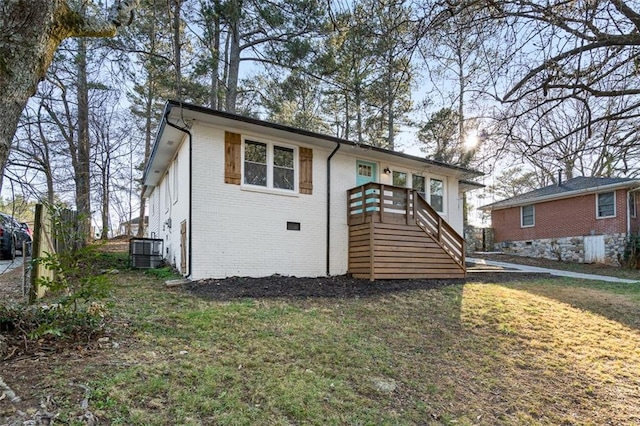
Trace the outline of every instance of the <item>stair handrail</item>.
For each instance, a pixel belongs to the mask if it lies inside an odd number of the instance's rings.
[[[370,182],[348,190],[348,205],[347,212],[349,225],[354,218],[360,217],[363,224],[366,216],[378,214],[380,222],[386,222],[386,215],[392,215],[396,216],[401,214],[406,217],[406,224],[414,223],[420,227],[424,232],[431,236],[434,240],[451,258],[455,262],[464,269],[465,265],[465,239],[455,231],[425,199],[417,190],[374,182]],[[391,196],[386,195],[386,191],[393,191]],[[404,194],[398,197],[393,194]]]
[[[415,215],[414,218],[417,225],[425,232],[433,236],[436,241],[451,257],[459,266],[465,267],[465,239],[452,228],[424,198],[418,191],[413,190],[413,198]],[[427,218],[435,223],[436,232],[435,233],[422,223],[418,215],[421,211]]]

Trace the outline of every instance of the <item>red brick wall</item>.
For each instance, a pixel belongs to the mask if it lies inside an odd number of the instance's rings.
[[[627,233],[627,189],[616,190],[616,216],[612,218],[596,219],[596,203],[595,194],[591,194],[570,198],[539,203],[535,203],[535,226],[521,228],[520,207],[515,207],[492,211],[492,226],[495,230],[495,242],[532,240],[546,238],[554,238],[589,235],[594,231],[597,234]],[[632,220],[632,231],[640,226],[640,217]],[[636,201],[640,201],[640,193],[636,197]]]

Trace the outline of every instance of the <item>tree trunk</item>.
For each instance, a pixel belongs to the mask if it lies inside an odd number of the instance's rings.
[[[183,97],[182,88],[181,61],[181,35],[180,31],[181,15],[181,0],[172,0],[173,8],[172,12],[173,16],[172,24],[173,28],[173,43],[176,86],[175,95],[178,100],[182,101]]]
[[[55,25],[63,12],[65,1],[23,0],[21,1],[0,1],[0,32],[3,36],[0,42],[0,92],[3,98],[0,104],[0,189],[1,187],[5,168],[18,122],[29,98],[35,93],[38,82],[42,79],[58,45],[68,35]]]
[[[459,79],[458,108],[458,118],[459,146],[464,147],[466,134],[465,136],[464,115],[464,98],[466,91],[466,87],[464,75],[464,60],[462,56],[462,50],[459,44],[456,54],[457,54],[457,63],[459,75],[458,74]],[[462,166],[467,166],[466,162],[463,162]],[[462,159],[465,157],[463,154]]]
[[[77,71],[77,89],[78,115],[77,124],[78,128],[77,157],[77,168],[75,171],[76,195],[76,203],[81,229],[85,237],[89,237],[91,221],[90,184],[90,151],[89,128],[89,108],[87,75],[86,40],[82,38],[78,38],[78,53],[76,57]]]
[[[107,151],[107,156],[108,156],[102,169],[102,223],[101,240],[107,240],[109,235],[109,225],[110,221],[109,216],[110,216],[109,212],[110,190],[109,192],[110,176],[110,155],[111,153]]]
[[[145,109],[145,144],[144,163],[146,164],[150,156],[152,137],[152,118],[153,100],[155,97],[154,83],[148,81],[147,88],[148,88]],[[140,200],[140,213],[139,215],[140,221],[137,232],[137,237],[143,237],[145,233],[145,223],[144,218],[146,214],[146,200],[141,193]]]
[[[236,22],[231,25],[229,60],[229,65],[228,70],[226,103],[225,107],[227,112],[235,113],[236,109],[237,93],[237,89],[239,77],[240,57],[240,45],[238,23]]]
[[[116,26],[123,22],[137,4],[137,1],[130,1],[123,7],[119,4],[114,4],[111,11],[112,22],[94,19],[87,19],[70,9],[66,1],[62,0],[0,0],[0,92],[2,96],[0,103],[0,189],[13,138],[22,112],[29,98],[35,93],[38,82],[43,79],[59,44],[67,37],[76,36],[82,37],[86,36],[103,37],[115,35]]]
[[[237,91],[238,87],[241,49],[240,42],[240,30],[242,10],[242,0],[231,0],[227,5],[229,12],[227,17],[229,21],[229,34],[227,38],[228,47],[227,54],[228,68],[227,66],[228,73],[226,77],[226,89],[225,108],[227,112],[236,113]]]
[[[212,81],[211,96],[212,108],[217,109],[219,108],[219,89],[218,84],[220,64],[220,39],[221,37],[220,16],[216,13],[214,32],[214,38],[213,53],[212,62],[213,60],[212,69]],[[220,4],[217,1],[216,4]]]
[[[387,103],[388,121],[387,119],[388,132],[387,149],[394,150],[395,146],[394,139],[395,139],[394,130],[394,105],[395,103],[393,73],[393,53],[390,48],[388,53],[387,62],[387,97],[386,101]]]

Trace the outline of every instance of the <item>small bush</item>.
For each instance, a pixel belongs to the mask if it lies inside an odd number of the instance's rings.
[[[0,306],[0,331],[7,336],[12,336],[18,341],[22,341],[26,347],[29,341],[57,339],[68,339],[79,342],[84,341],[89,341],[104,330],[107,314],[107,310],[102,304],[92,303],[84,309],[78,310],[70,310],[59,304],[43,305],[31,305],[17,304]]]
[[[625,249],[624,258],[619,260],[622,266],[631,269],[637,269],[640,261],[640,234],[636,234],[630,233],[627,239],[627,244]]]
[[[162,266],[164,267],[155,268],[146,270],[145,273],[153,276],[160,279],[177,279],[182,277],[176,270],[169,266]]]
[[[130,270],[131,268],[128,252],[99,252],[96,258],[96,267],[102,271],[109,270]]]
[[[100,300],[109,295],[109,278],[103,274],[100,259],[103,254],[98,252],[96,246],[89,245],[77,249],[64,251],[53,254],[48,253],[35,260],[54,273],[52,278],[44,276],[38,279],[38,285],[47,287],[51,293],[59,298],[57,302],[66,308],[76,310],[78,303],[87,303]]]
[[[0,306],[0,330],[5,331],[21,346],[27,351],[30,342],[38,341],[69,340],[75,343],[87,342],[104,330],[106,310],[100,301],[109,295],[111,283],[108,275],[104,274],[105,270],[114,269],[114,265],[127,265],[126,257],[100,252],[98,244],[86,244],[87,239],[82,230],[82,219],[59,207],[49,206],[53,232],[57,242],[57,253],[45,253],[34,259],[34,263],[44,266],[50,273],[36,279],[38,286],[46,287],[49,301],[47,305],[14,305]],[[30,302],[34,302],[35,292],[30,292]]]

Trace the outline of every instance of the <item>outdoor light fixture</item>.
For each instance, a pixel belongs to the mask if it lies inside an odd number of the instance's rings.
[[[390,174],[391,172],[390,168],[389,167],[385,167],[383,171],[386,174]]]

